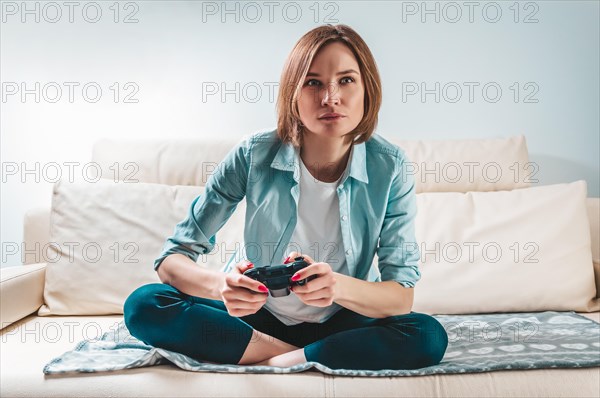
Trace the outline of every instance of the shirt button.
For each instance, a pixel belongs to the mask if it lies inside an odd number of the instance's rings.
[[[347,217],[348,216],[344,215],[341,217],[342,221],[346,221],[347,219]]]
[[[346,249],[346,254],[349,255],[353,252],[351,251],[353,250],[349,249],[347,251]]]

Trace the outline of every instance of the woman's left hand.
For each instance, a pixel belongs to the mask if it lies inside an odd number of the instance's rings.
[[[335,274],[328,263],[322,262],[315,262],[310,256],[295,252],[290,252],[288,263],[292,262],[295,257],[302,256],[309,265],[305,268],[297,272],[292,277],[294,281],[304,279],[312,275],[317,277],[302,285],[292,286],[291,290],[295,293],[302,302],[308,305],[319,307],[326,307],[331,305],[336,298],[337,291]]]

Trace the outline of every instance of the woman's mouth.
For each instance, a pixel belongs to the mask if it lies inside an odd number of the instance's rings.
[[[345,116],[336,115],[338,116],[327,116],[319,118],[319,120],[331,122],[329,121],[336,121],[341,119]]]

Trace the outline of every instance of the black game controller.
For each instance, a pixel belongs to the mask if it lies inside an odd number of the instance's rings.
[[[306,268],[309,264],[305,262],[303,257],[296,257],[292,263],[272,266],[261,267],[250,269],[244,272],[243,275],[247,276],[264,284],[269,290],[272,297],[281,297],[290,295],[290,287],[298,285],[301,286],[318,276],[312,275],[304,279],[293,282],[290,277],[300,270]]]

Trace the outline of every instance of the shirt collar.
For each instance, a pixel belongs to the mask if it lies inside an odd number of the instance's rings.
[[[299,161],[299,152],[289,141],[281,144],[270,166],[273,168],[285,171],[295,172],[293,177],[297,180],[296,176],[300,166]],[[347,170],[347,176],[348,176],[368,184],[368,178],[366,166],[366,149],[364,141],[363,143],[353,145],[352,151],[349,159],[350,163],[350,167]],[[345,182],[346,177],[342,177],[341,183]]]

